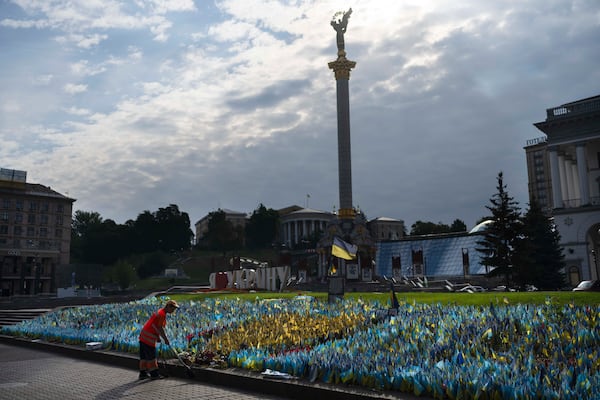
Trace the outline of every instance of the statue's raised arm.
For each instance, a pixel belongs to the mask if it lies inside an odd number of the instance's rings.
[[[337,43],[338,51],[344,51],[345,44],[344,43],[344,33],[346,32],[348,20],[352,12],[351,8],[346,12],[338,12],[332,17],[331,25],[337,33],[336,39]],[[340,14],[343,14],[340,20],[339,18]]]

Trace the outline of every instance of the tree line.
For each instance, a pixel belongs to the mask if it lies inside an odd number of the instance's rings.
[[[142,279],[158,274],[168,265],[169,257],[187,250],[194,246],[198,249],[217,251],[223,253],[248,249],[281,248],[277,240],[279,236],[280,218],[278,211],[260,204],[252,213],[244,226],[237,226],[227,219],[225,211],[219,209],[208,214],[208,230],[194,245],[189,215],[179,210],[177,205],[172,204],[155,212],[145,211],[121,226],[110,219],[104,220],[98,212],[75,211],[72,223],[71,257],[73,263],[109,265],[109,280],[120,282],[121,287],[126,287],[136,276]],[[565,286],[564,259],[560,245],[560,237],[552,222],[537,203],[532,202],[525,214],[521,215],[518,205],[508,194],[501,171],[497,178],[497,191],[490,200],[491,205],[486,206],[491,215],[479,219],[491,221],[476,248],[482,255],[482,263],[490,268],[489,276],[504,276],[507,288],[513,283],[520,285],[530,284],[542,289],[555,289]],[[455,219],[451,225],[419,220],[412,225],[409,236],[458,232],[466,232],[467,228],[463,220]],[[324,232],[315,232],[298,247],[314,248]]]
[[[170,257],[189,249],[192,243],[193,233],[190,228],[190,220],[188,214],[180,211],[177,205],[172,204],[155,212],[145,211],[139,214],[135,220],[129,220],[121,225],[110,219],[104,220],[98,212],[77,210],[73,215],[71,230],[71,263],[77,265],[98,265],[100,272],[81,267],[78,272],[78,282],[94,281],[96,285],[100,279],[118,283],[121,288],[127,288],[136,276],[142,279],[158,274],[168,265]]]

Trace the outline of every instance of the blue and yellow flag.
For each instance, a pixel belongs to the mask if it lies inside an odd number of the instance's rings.
[[[338,237],[334,237],[334,240],[332,246],[332,255],[347,260],[352,260],[356,258],[357,246],[351,244],[344,241]]]

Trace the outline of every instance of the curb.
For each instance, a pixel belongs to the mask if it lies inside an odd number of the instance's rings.
[[[384,392],[351,386],[321,383],[312,383],[304,379],[274,379],[266,378],[258,373],[236,368],[229,368],[224,370],[205,367],[192,367],[194,377],[190,378],[185,367],[172,361],[166,361],[166,367],[170,376],[203,382],[220,386],[232,387],[291,399],[324,398],[331,400],[366,400],[370,399],[407,400],[417,400],[416,396],[409,394],[397,392]],[[136,355],[105,350],[87,350],[79,346],[47,342],[37,339],[33,340],[5,335],[0,335],[0,343],[31,348],[38,350],[57,353],[69,357],[82,359],[87,361],[98,362],[119,366],[137,371],[139,359]]]

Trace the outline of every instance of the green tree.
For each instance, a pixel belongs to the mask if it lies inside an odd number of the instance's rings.
[[[268,209],[261,203],[258,208],[253,212],[246,226],[246,242],[249,248],[270,248],[275,239],[278,232],[279,223],[280,219],[279,214],[276,210],[270,208]]]
[[[515,278],[520,285],[532,284],[542,290],[555,290],[564,287],[566,283],[564,272],[565,264],[563,250],[560,244],[560,236],[553,223],[543,211],[539,204],[535,200],[530,203],[527,213],[521,218],[522,224],[522,234],[516,242],[514,262]]]
[[[154,214],[158,231],[159,249],[168,252],[179,252],[183,250],[188,250],[191,246],[191,242],[194,234],[190,228],[190,220],[188,214],[179,210],[178,206],[172,203],[167,207],[161,208]]]
[[[129,220],[123,225],[116,224],[113,220],[103,220],[99,213],[82,211],[78,210],[74,214],[72,224],[72,234],[71,255],[74,262],[93,264],[111,265],[134,254],[145,254],[161,250],[166,253],[179,252],[190,248],[193,235],[188,214],[180,211],[177,205],[172,204],[155,212],[145,211],[139,214],[135,221]]]
[[[142,279],[148,278],[154,276],[161,274],[162,270],[168,266],[168,261],[166,256],[163,252],[159,251],[154,251],[154,252],[145,254],[142,256],[142,260],[139,265],[137,269],[137,275]]]
[[[157,222],[153,213],[148,210],[145,210],[137,216],[136,220],[130,225],[132,231],[131,236],[133,251],[138,254],[152,252],[159,248],[160,240],[160,235]]]
[[[84,252],[84,248],[87,244],[85,242],[89,240],[88,233],[93,229],[101,225],[103,220],[98,212],[76,210],[73,216],[71,226],[71,244],[70,248],[71,258],[73,262],[83,262],[85,257]]]
[[[130,250],[123,239],[125,232],[122,226],[117,225],[113,220],[109,219],[104,221],[100,224],[91,226],[86,232],[81,247],[82,251],[81,260],[87,263],[95,263],[105,265],[109,265],[113,264],[120,258],[128,254]]]
[[[121,290],[126,290],[131,284],[134,281],[136,273],[135,269],[131,263],[123,261],[118,261],[112,268],[112,275],[115,281],[119,286]]]
[[[178,206],[174,204],[170,205],[153,213],[147,210],[138,215],[136,220],[127,224],[132,228],[131,239],[133,247],[137,253],[143,253],[152,252],[158,249],[167,253],[174,252],[179,252],[190,248],[193,235],[190,225],[190,220],[188,214],[179,210]]]
[[[75,282],[78,287],[82,287],[97,288],[101,286],[103,278],[103,266],[98,264],[74,264]]]
[[[465,232],[467,231],[467,227],[464,221],[463,221],[459,219],[455,219],[451,225],[450,228],[450,232]]]
[[[482,263],[487,266],[493,268],[488,274],[490,276],[504,276],[507,289],[510,285],[510,280],[513,263],[513,258],[515,250],[515,244],[521,233],[521,227],[520,214],[518,203],[509,195],[503,182],[503,173],[499,172],[497,179],[497,192],[490,200],[492,206],[486,206],[493,216],[486,218],[492,221],[483,235],[483,239],[477,242],[478,247],[476,250],[482,253]]]
[[[450,226],[447,225],[440,222],[436,224],[432,222],[419,220],[414,223],[411,227],[410,235],[418,235],[435,234],[446,233],[450,232]]]
[[[243,242],[244,234],[242,226],[234,227],[232,223],[226,219],[226,214],[224,210],[220,210],[209,213],[209,218],[206,238],[208,242],[209,248],[221,252],[225,255],[227,251],[229,251],[241,248]]]

